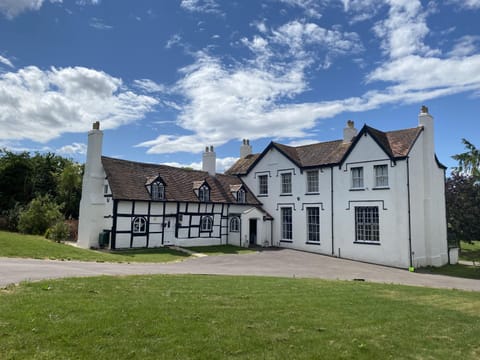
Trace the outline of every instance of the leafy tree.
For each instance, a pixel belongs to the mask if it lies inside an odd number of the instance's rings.
[[[447,217],[449,236],[465,241],[480,240],[480,185],[473,176],[465,175],[455,170],[446,181],[446,195]]]
[[[62,204],[63,212],[65,218],[78,218],[80,198],[81,198],[82,176],[83,168],[81,165],[70,162],[65,164],[64,168],[57,178],[57,189],[58,197],[57,195],[58,202]]]
[[[459,173],[463,173],[468,174],[478,181],[480,181],[480,150],[478,149],[471,143],[465,139],[462,139],[463,144],[464,144],[468,151],[451,157],[459,162],[459,166],[455,168]]]
[[[18,229],[20,232],[39,235],[44,235],[47,229],[63,219],[63,217],[60,211],[60,206],[56,204],[54,200],[48,195],[42,195],[37,197],[30,202],[25,210],[21,213],[19,218]]]
[[[31,188],[29,181],[31,177],[31,172],[32,168],[29,155],[26,151],[18,154],[5,150],[0,150],[0,212],[3,212],[13,208],[17,203],[26,204],[32,199],[30,188]]]

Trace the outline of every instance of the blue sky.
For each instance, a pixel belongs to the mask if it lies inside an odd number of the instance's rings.
[[[11,150],[52,151],[81,162],[85,159],[86,133],[98,119],[105,131],[103,155],[138,161],[198,167],[205,145],[215,145],[218,171],[228,168],[239,155],[240,139],[249,138],[255,152],[260,152],[272,140],[291,145],[340,139],[347,119],[353,119],[358,129],[367,124],[384,131],[415,127],[420,106],[426,104],[435,118],[435,138],[438,157],[446,166],[455,166],[451,156],[464,150],[461,139],[466,138],[479,147],[480,79],[480,0],[419,1],[415,0],[275,0],[253,1],[191,0],[147,0],[0,0],[0,146]]]

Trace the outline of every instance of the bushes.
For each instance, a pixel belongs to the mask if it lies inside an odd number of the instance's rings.
[[[70,229],[68,225],[64,221],[60,221],[48,229],[47,230],[44,236],[48,239],[53,240],[56,242],[60,242],[64,241],[68,239],[70,235]]]
[[[55,203],[49,195],[43,195],[32,200],[24,211],[20,213],[18,224],[18,230],[23,233],[39,235],[44,235],[48,228],[63,220],[63,217],[60,211],[60,206]]]

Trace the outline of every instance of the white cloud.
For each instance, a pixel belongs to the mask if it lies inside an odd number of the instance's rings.
[[[225,158],[217,158],[216,161],[216,171],[219,173],[223,173],[225,170],[230,168],[238,159],[239,158],[231,157],[227,157]],[[165,165],[183,168],[191,168],[195,170],[202,170],[202,162],[200,161],[198,162],[193,162],[189,164],[184,164],[176,162],[165,162],[161,164]]]
[[[345,12],[352,16],[348,22],[355,23],[367,20],[372,18],[376,16],[382,7],[386,5],[384,0],[341,0],[343,4]]]
[[[180,6],[184,9],[188,11],[195,12],[212,13],[221,14],[220,8],[218,4],[215,0],[182,0],[180,4]]]
[[[148,79],[142,79],[138,80],[134,80],[134,86],[148,93],[155,93],[164,92],[165,90],[165,86],[157,83],[152,80]]]
[[[470,9],[480,9],[480,0],[451,0],[448,2],[463,8]]]
[[[172,48],[173,46],[181,43],[182,38],[180,34],[175,34],[171,36],[171,37],[167,42],[165,46],[166,49]]]
[[[0,74],[0,140],[15,140],[28,139],[40,142],[46,142],[66,132],[83,132],[89,129],[94,121],[101,121],[102,128],[111,129],[140,119],[159,102],[155,99],[148,96],[135,94],[124,86],[121,79],[115,78],[103,72],[81,67],[53,68],[44,71],[34,66],[28,66],[17,71]]]
[[[99,30],[110,30],[114,27],[112,26],[107,24],[106,25],[102,19],[94,17],[93,16],[90,20],[89,26]]]
[[[289,6],[293,6],[302,8],[307,16],[318,19],[321,18],[320,8],[321,2],[314,0],[280,0],[280,1],[289,5]]]
[[[390,9],[388,18],[382,21],[378,22],[374,28],[375,33],[382,39],[382,46],[386,54],[393,58],[398,58],[413,54],[427,54],[431,55],[440,53],[439,51],[430,49],[423,41],[429,31],[426,21],[426,15],[419,0],[389,0]]]
[[[14,66],[11,61],[7,58],[0,55],[0,63],[8,66],[12,68],[14,68]]]
[[[476,36],[466,35],[457,40],[452,50],[448,54],[449,56],[456,57],[462,57],[470,55],[476,53],[478,49],[477,43],[480,41],[480,36]]]
[[[374,109],[387,104],[419,103],[440,97],[463,92],[478,94],[480,87],[480,54],[474,54],[470,46],[461,56],[459,49],[455,47],[450,54],[444,55],[424,43],[429,33],[427,18],[431,13],[423,8],[418,0],[389,0],[388,18],[376,24],[375,30],[385,52],[385,61],[365,76],[366,83],[379,82],[378,89],[344,99],[306,103],[296,103],[295,99],[309,89],[307,77],[308,71],[316,64],[331,61],[336,57],[360,53],[364,50],[357,33],[342,32],[338,27],[327,29],[305,21],[292,21],[280,27],[240,41],[252,51],[254,57],[232,66],[224,65],[221,60],[202,52],[198,54],[195,62],[181,71],[182,77],[173,89],[183,97],[185,105],[177,118],[177,125],[186,131],[188,135],[164,134],[155,139],[137,145],[148,148],[147,153],[201,152],[205,145],[219,146],[233,139],[249,138],[253,140],[267,137],[295,139],[309,137],[309,133],[319,119],[330,118],[344,112],[360,112]],[[345,10],[361,12],[356,1],[344,2]],[[474,44],[474,39],[461,38],[457,44]],[[373,1],[364,1],[365,6],[382,6]]]
[[[85,155],[87,151],[87,145],[83,143],[77,143],[75,142],[69,145],[66,145],[56,150],[56,153],[63,155],[74,155],[76,154]]]
[[[0,13],[3,13],[8,19],[12,19],[22,13],[26,11],[38,11],[47,0],[4,0],[0,0]],[[100,3],[100,0],[77,0],[76,4],[81,6],[86,5],[96,5]],[[63,3],[63,0],[48,0],[51,3]]]

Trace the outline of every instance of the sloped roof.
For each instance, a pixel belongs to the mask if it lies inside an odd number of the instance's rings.
[[[208,172],[185,169],[162,165],[134,162],[106,157],[102,157],[102,162],[112,193],[113,199],[130,200],[152,200],[148,192],[145,185],[148,179],[160,176],[164,183],[166,188],[165,193],[166,201],[200,202],[193,189],[195,184],[206,182],[209,186],[211,190],[210,195],[211,202],[220,203],[236,203],[236,202],[229,188],[234,185],[243,185],[246,190],[246,203],[255,206],[260,205],[260,203],[247,187],[238,177],[234,176],[219,174],[215,176],[210,176]]]
[[[354,139],[349,143],[345,143],[341,140],[330,141],[294,147],[272,142],[267,147],[261,154],[249,155],[248,157],[238,160],[226,173],[233,175],[246,175],[262,157],[273,147],[282,153],[300,168],[308,168],[337,165],[342,163],[353,149],[363,134],[368,133],[378,144],[392,160],[403,158],[407,156],[416,140],[424,127],[419,127],[394,131],[384,132],[365,125]]]

